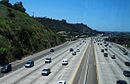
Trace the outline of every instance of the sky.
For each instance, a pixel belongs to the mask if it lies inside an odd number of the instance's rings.
[[[130,32],[130,0],[11,0],[9,1],[13,4],[18,1],[22,1],[27,13],[31,16],[34,14],[34,16],[45,17],[56,19],[60,20],[65,19],[70,23],[82,23],[86,24],[91,28],[100,31],[117,31]]]

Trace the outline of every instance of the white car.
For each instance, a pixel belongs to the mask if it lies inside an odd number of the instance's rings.
[[[61,80],[56,83],[58,84],[67,84],[66,81],[62,80]]]
[[[45,59],[45,63],[51,63],[51,57],[49,57]]]
[[[62,64],[63,65],[67,65],[68,64],[68,60],[67,59],[63,59]]]

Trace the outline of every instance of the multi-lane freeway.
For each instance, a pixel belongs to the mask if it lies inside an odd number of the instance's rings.
[[[56,50],[53,52],[49,52],[50,49],[45,50],[38,53],[34,54],[22,59],[11,63],[12,65],[13,70],[11,72],[7,73],[0,73],[0,84],[57,84],[57,82],[61,80],[66,81],[66,84],[117,84],[116,82],[119,80],[124,80],[128,83],[126,84],[130,84],[130,78],[125,76],[124,77],[123,71],[125,70],[129,70],[130,68],[130,67],[125,65],[124,62],[129,61],[130,61],[129,52],[128,55],[124,55],[122,51],[120,50],[119,46],[113,43],[106,42],[110,44],[107,46],[106,47],[104,41],[99,41],[101,42],[96,41],[96,39],[92,38],[88,38],[86,39],[80,39],[75,41],[69,42],[67,42],[59,46],[57,46],[52,49]],[[34,62],[34,66],[30,68],[25,68],[24,64],[25,64],[27,60],[33,60]],[[48,69],[46,68],[50,68],[51,72],[49,75],[45,76],[44,76],[41,74],[43,69]],[[45,63],[45,59],[48,57],[51,57],[52,61],[51,63]],[[63,58],[68,60],[68,64],[66,65],[62,65]],[[105,51],[108,55],[107,57],[104,57],[104,53]],[[70,48],[73,48],[74,52],[73,50],[71,53]],[[112,59],[112,56],[115,55],[115,59]],[[104,50],[104,52],[102,52],[101,53],[101,49],[105,49]],[[71,54],[76,51],[76,55]],[[105,50],[106,48],[107,50],[106,52]],[[61,83],[60,83],[58,84],[63,84]]]

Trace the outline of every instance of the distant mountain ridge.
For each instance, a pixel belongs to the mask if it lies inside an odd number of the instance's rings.
[[[44,26],[49,28],[56,32],[62,31],[66,31],[69,35],[88,35],[89,36],[94,35],[98,33],[97,31],[93,30],[89,27],[86,25],[82,23],[74,23],[76,24],[67,23],[66,20],[60,20],[62,21],[58,20],[52,19],[44,17],[35,17],[35,19],[43,24]]]

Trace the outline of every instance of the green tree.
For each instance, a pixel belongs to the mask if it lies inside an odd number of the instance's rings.
[[[0,3],[4,5],[12,8],[12,4],[9,3],[9,0],[1,0]]]
[[[17,10],[18,10],[25,13],[26,10],[23,6],[22,2],[16,2],[14,5],[14,9]]]

